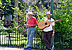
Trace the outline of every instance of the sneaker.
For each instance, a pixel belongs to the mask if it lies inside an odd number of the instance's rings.
[[[46,50],[48,50],[47,48]]]
[[[25,48],[23,49],[27,49],[29,48]]]
[[[52,50],[50,49],[52,48],[48,49],[48,50]]]
[[[30,47],[28,47],[28,49],[33,49]]]

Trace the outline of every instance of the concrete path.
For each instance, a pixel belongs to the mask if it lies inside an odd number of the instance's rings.
[[[24,48],[17,48],[5,47],[0,47],[0,50],[24,50]],[[57,50],[72,50],[72,49],[54,49]],[[44,49],[30,49],[33,50],[46,50]]]
[[[16,48],[4,47],[0,47],[0,50],[24,50],[24,48]],[[44,50],[42,49],[30,49],[33,50]]]
[[[4,47],[0,47],[0,50],[25,50],[22,48],[12,48]]]

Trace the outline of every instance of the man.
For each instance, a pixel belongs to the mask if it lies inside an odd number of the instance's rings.
[[[43,40],[46,46],[47,50],[51,50],[51,46],[52,48],[51,43],[51,37],[55,36],[54,35],[54,30],[55,32],[54,27],[54,22],[50,24],[50,26],[44,28],[43,31]],[[53,14],[50,14],[50,12],[47,12],[46,14],[47,18],[43,21],[47,21],[48,19],[49,22],[54,21],[54,19],[49,17]],[[47,37],[48,37],[48,38],[47,39]]]
[[[27,26],[26,24],[27,30],[27,43],[26,48],[23,49],[31,49],[32,48],[33,38],[34,35],[36,30],[35,26],[37,25],[37,21],[35,17],[31,17],[33,16],[33,13],[32,12],[28,12],[27,14],[29,18],[27,20]]]

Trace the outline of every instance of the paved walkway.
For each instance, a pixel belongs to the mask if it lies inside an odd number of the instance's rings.
[[[17,48],[5,47],[0,47],[0,50],[24,50],[24,48]],[[72,49],[54,49],[57,50],[72,50]],[[45,50],[43,49],[30,49],[33,50]]]
[[[0,50],[24,50],[24,48],[16,48],[4,47],[0,47]],[[42,49],[30,49],[33,50],[44,50]]]
[[[12,48],[4,47],[0,47],[0,50],[25,50],[22,48]]]

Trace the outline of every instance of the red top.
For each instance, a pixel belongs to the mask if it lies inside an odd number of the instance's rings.
[[[30,19],[27,19],[27,24],[32,25],[38,24],[37,23],[37,21],[35,17],[32,17],[32,19],[28,18]]]

